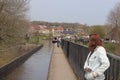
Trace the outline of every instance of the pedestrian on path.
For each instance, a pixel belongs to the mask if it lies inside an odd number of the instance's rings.
[[[56,45],[57,45],[57,38],[55,36],[52,41],[53,44]]]
[[[86,60],[84,65],[85,75],[85,79],[88,80],[104,80],[105,78],[104,72],[109,68],[110,64],[109,60],[107,56],[105,48],[103,46],[102,40],[100,38],[98,34],[91,34],[89,38],[89,43],[88,47],[90,52],[89,53]]]
[[[60,47],[61,43],[61,37],[58,37],[57,40],[57,47]]]

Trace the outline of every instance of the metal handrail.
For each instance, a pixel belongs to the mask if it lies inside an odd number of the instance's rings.
[[[69,41],[63,40],[62,41],[62,48],[65,54],[66,55],[69,62],[75,73],[80,79],[81,80],[85,80],[84,77],[84,71],[83,67],[87,56],[89,52],[87,47],[77,44],[74,43]],[[120,57],[118,56],[107,52],[107,55],[110,61],[110,67],[105,73],[106,79],[104,80],[120,80]]]

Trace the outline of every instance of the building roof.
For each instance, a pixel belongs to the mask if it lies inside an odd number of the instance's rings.
[[[69,31],[65,30],[64,29],[63,34],[74,34],[75,32],[76,31],[68,30]]]
[[[64,30],[62,26],[58,26],[57,29],[60,30]]]
[[[39,26],[32,26],[32,29],[37,30],[41,29],[40,28]]]

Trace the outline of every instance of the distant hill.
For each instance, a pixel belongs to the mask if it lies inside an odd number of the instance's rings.
[[[56,22],[52,22],[40,21],[32,21],[31,24],[34,25],[45,25],[49,27],[54,26],[62,26],[64,28],[73,28],[71,29],[82,28],[84,26],[86,26],[78,23],[63,23],[65,22],[60,23]]]

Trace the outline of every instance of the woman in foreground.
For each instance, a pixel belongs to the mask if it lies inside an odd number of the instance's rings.
[[[102,41],[99,36],[98,34],[91,34],[89,38],[89,43],[88,47],[90,52],[89,53],[86,60],[84,65],[85,75],[85,79],[88,80],[104,80],[105,79],[104,72],[109,68],[110,64],[109,60],[107,56],[105,48],[103,46]]]

